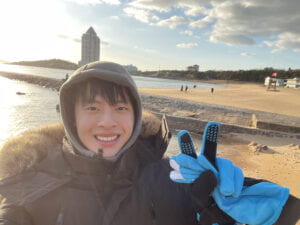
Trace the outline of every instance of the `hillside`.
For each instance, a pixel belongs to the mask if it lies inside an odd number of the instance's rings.
[[[30,61],[22,61],[9,63],[9,64],[20,65],[33,66],[40,67],[53,68],[62,69],[73,70],[78,68],[78,65],[74,63],[67,61],[59,59],[52,59],[48,60]]]

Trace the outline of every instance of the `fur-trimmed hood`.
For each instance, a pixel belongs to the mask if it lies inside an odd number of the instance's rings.
[[[13,176],[20,173],[25,170],[29,169],[42,160],[47,154],[50,150],[61,147],[63,138],[65,135],[64,127],[61,123],[57,123],[38,128],[38,129],[29,130],[21,134],[16,137],[12,138],[5,143],[0,150],[0,179]],[[141,138],[146,138],[157,135],[166,137],[166,134],[161,134],[161,121],[155,116],[151,113],[147,111],[143,111],[142,120],[142,129],[140,135]],[[158,153],[152,153],[154,154],[162,154],[157,149]],[[167,134],[167,139],[169,139],[170,134]]]

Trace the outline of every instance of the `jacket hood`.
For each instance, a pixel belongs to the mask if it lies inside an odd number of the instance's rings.
[[[8,140],[0,149],[0,179],[13,176],[33,167],[46,157],[49,151],[55,151],[62,148],[63,139],[65,135],[65,131],[63,125],[60,123],[40,127],[42,128],[29,130],[15,137]],[[159,160],[166,149],[169,138],[165,139],[161,136],[169,135],[164,132],[161,134],[161,123],[159,119],[152,114],[144,110],[143,116],[141,133],[139,139],[149,139],[152,143],[152,138],[155,137],[156,142],[165,143],[165,147],[160,149],[155,145],[151,150],[150,157],[154,160]],[[146,150],[144,149],[139,149],[140,154]],[[143,154],[150,154],[147,152]]]
[[[83,66],[76,70],[62,86],[60,90],[60,103],[61,117],[65,128],[65,132],[68,140],[72,145],[79,153],[90,157],[94,157],[97,153],[91,151],[82,145],[74,130],[72,124],[75,122],[70,120],[70,111],[69,107],[67,103],[68,98],[66,93],[73,85],[87,80],[93,78],[114,83],[128,88],[130,93],[133,98],[132,104],[135,112],[135,121],[132,135],[129,139],[117,154],[111,157],[105,159],[113,161],[117,160],[125,151],[133,145],[137,138],[140,133],[141,125],[141,118],[142,114],[141,103],[140,97],[138,93],[137,87],[131,76],[125,68],[118,64],[110,62],[103,62],[97,61]]]

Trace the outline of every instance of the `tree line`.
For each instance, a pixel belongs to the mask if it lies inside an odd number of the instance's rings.
[[[182,71],[174,70],[152,71],[139,72],[135,75],[140,75],[154,77],[168,78],[179,79],[185,79],[208,80],[232,80],[236,81],[259,82],[264,82],[265,77],[270,76],[274,73],[277,73],[277,78],[282,79],[291,79],[296,77],[300,78],[300,70],[291,70],[293,69],[283,70],[271,68],[265,68],[260,70],[249,70],[227,71],[220,71],[210,70],[202,72],[203,71]]]

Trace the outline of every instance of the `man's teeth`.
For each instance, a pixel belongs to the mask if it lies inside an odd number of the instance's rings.
[[[97,139],[101,141],[112,141],[116,139],[117,139],[118,136],[116,135],[114,136],[106,137],[100,136],[96,136]]]

